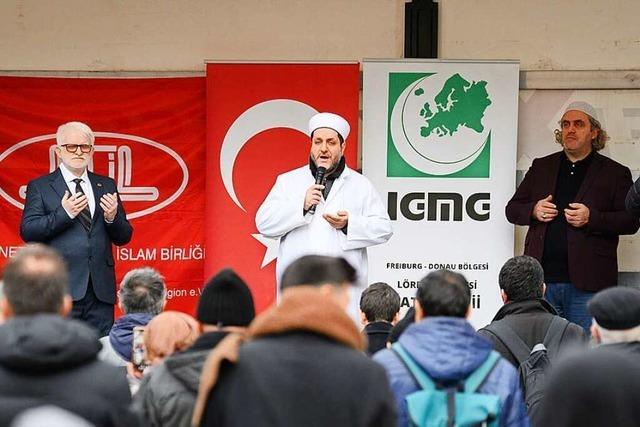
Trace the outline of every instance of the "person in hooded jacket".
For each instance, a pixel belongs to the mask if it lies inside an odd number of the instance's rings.
[[[255,311],[251,291],[243,280],[232,269],[224,269],[210,279],[204,288],[198,303],[196,318],[200,323],[202,333],[191,346],[184,351],[172,355],[146,375],[134,399],[133,409],[152,426],[187,427],[191,425],[191,418],[197,395],[203,365],[211,350],[229,333],[243,331],[255,317]]]
[[[118,305],[125,314],[115,321],[108,335],[99,339],[103,347],[99,355],[100,359],[118,366],[124,366],[132,359],[133,339],[133,329],[138,326],[146,326],[152,318],[162,311],[166,302],[166,288],[164,279],[160,273],[154,269],[147,267],[130,270],[124,277],[118,291]]]
[[[97,426],[136,426],[138,421],[128,410],[131,398],[124,370],[98,360],[97,356],[101,348],[96,331],[82,322],[66,318],[71,310],[72,302],[68,290],[68,275],[63,259],[52,249],[40,244],[31,244],[22,249],[7,264],[4,271],[4,295],[0,301],[0,309],[7,320],[0,328],[0,425],[6,425],[23,410],[48,404],[54,405],[79,415]]]
[[[438,270],[430,273],[419,282],[415,303],[415,323],[411,324],[397,340],[410,356],[435,382],[452,383],[463,381],[483,363],[493,349],[490,342],[476,333],[473,327],[466,320],[470,313],[470,291],[467,281],[461,274],[446,270]],[[479,393],[498,395],[501,401],[500,426],[522,427],[529,426],[529,422],[521,393],[517,371],[508,361],[501,357],[478,390]],[[373,358],[385,368],[396,400],[398,419],[398,426],[408,426],[409,422],[405,397],[421,388],[395,352],[388,348],[376,353]]]

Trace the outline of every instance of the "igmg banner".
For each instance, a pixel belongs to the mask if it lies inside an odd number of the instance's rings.
[[[359,72],[359,64],[215,63],[208,63],[207,68],[207,144],[206,223],[207,254],[205,273],[207,277],[224,267],[234,268],[251,287],[258,310],[262,310],[274,301],[276,295],[275,282],[275,262],[279,241],[267,238],[258,233],[255,224],[256,211],[274,184],[277,175],[308,163],[310,146],[307,128],[309,118],[317,112],[330,111],[344,116],[351,123],[351,133],[348,139],[345,153],[347,165],[357,169]]]
[[[513,255],[513,226],[506,221],[504,207],[514,191],[517,137],[519,66],[516,62],[404,61],[366,61],[363,65],[363,173],[370,179],[387,202],[389,215],[394,224],[394,237],[388,243],[369,249],[369,276],[388,283],[401,293],[403,308],[412,306],[418,280],[432,270],[445,268],[465,274],[471,288],[473,312],[471,322],[478,327],[488,323],[501,304],[497,279],[499,270],[506,259]]]
[[[130,221],[134,228],[133,239],[128,245],[115,249],[117,281],[127,271],[135,267],[150,266],[156,268],[165,276],[169,290],[169,308],[192,312],[202,284],[204,256],[203,233],[205,149],[205,78],[155,78],[131,79],[51,78],[0,77],[0,213],[0,269],[24,242],[18,237],[27,181],[53,171],[58,165],[54,151],[56,130],[60,124],[70,121],[86,122],[96,132],[95,151],[90,169],[96,173],[109,176],[115,180]]]

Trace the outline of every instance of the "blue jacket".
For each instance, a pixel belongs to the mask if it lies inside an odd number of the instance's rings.
[[[473,327],[464,319],[449,317],[432,317],[411,325],[400,337],[399,341],[404,348],[432,379],[445,381],[462,380],[469,376],[486,358],[492,349],[491,343],[477,334]],[[530,426],[520,389],[518,373],[509,362],[501,358],[478,391],[483,393],[499,395],[502,403],[500,426],[519,427]],[[399,426],[403,427],[408,425],[405,396],[419,389],[409,372],[393,351],[388,349],[377,352],[373,359],[385,367],[396,401]]]

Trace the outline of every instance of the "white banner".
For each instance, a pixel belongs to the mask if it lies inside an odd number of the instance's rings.
[[[373,183],[387,203],[395,234],[389,243],[369,249],[369,282],[386,281],[400,293],[404,311],[412,304],[418,281],[430,271],[445,268],[462,273],[470,282],[473,310],[470,320],[477,328],[489,323],[501,305],[497,276],[502,264],[513,255],[514,229],[505,219],[504,208],[515,188],[518,104],[519,62],[513,61],[368,60],[363,62],[363,172]]]

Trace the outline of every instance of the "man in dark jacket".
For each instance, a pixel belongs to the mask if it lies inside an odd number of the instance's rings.
[[[477,334],[473,327],[466,321],[471,309],[470,303],[471,297],[467,281],[462,275],[446,270],[441,270],[430,273],[420,281],[415,302],[415,315],[416,323],[410,325],[400,337],[398,341],[411,358],[434,382],[442,384],[455,384],[466,379],[485,362],[492,350],[490,342]],[[501,403],[499,426],[528,426],[529,424],[522,397],[517,372],[509,362],[501,357],[478,389],[478,393],[497,395]],[[409,425],[406,396],[420,389],[413,376],[404,363],[392,349],[386,349],[377,353],[373,358],[386,369],[395,397],[398,414],[398,426],[403,427]]]
[[[203,371],[198,403],[194,412],[194,424],[207,426],[394,426],[395,420],[393,399],[383,369],[363,354],[364,338],[346,311],[349,304],[349,288],[356,280],[356,271],[344,259],[324,256],[305,256],[290,264],[282,276],[281,285],[283,289],[280,305],[272,307],[253,321],[244,344],[237,347],[238,335],[230,335],[213,351]]]
[[[198,303],[196,318],[201,324],[202,335],[186,350],[172,355],[157,366],[143,378],[140,388],[134,399],[133,409],[153,427],[190,427],[192,414],[196,399],[203,365],[211,350],[230,332],[243,332],[256,315],[251,292],[247,285],[233,270],[225,269],[210,279],[204,288]]]
[[[396,291],[387,284],[382,282],[378,282],[371,285],[364,290],[360,298],[360,307],[361,323],[365,326],[363,331],[367,338],[368,343],[367,354],[372,355],[378,351],[386,347],[390,332],[398,320],[400,305],[400,297]]]
[[[70,312],[72,303],[68,291],[68,276],[63,260],[55,251],[40,244],[34,244],[22,249],[9,261],[4,271],[4,297],[0,300],[2,311],[7,320],[0,328],[0,405],[4,422],[24,409],[50,403],[77,414],[98,426],[125,425],[136,425],[135,419],[130,416],[127,409],[131,398],[124,371],[96,359],[101,346],[95,331],[81,322],[65,318]]]
[[[561,129],[556,130],[556,141],[562,145],[563,150],[542,158],[535,159],[520,185],[506,207],[506,218],[513,224],[529,226],[525,241],[524,254],[532,256],[540,261],[544,270],[547,287],[546,298],[561,316],[581,326],[589,333],[591,318],[585,307],[596,291],[616,285],[618,272],[617,255],[619,235],[634,234],[639,228],[639,221],[625,210],[625,198],[632,184],[631,174],[628,168],[597,152],[604,147],[608,137],[598,120],[595,108],[586,102],[574,102],[568,106],[559,123]]]
[[[544,273],[539,262],[532,257],[525,255],[511,258],[502,267],[499,274],[499,283],[501,295],[504,305],[498,312],[490,325],[477,332],[492,341],[495,350],[517,367],[519,364],[516,358],[500,337],[499,331],[492,329],[497,324],[508,326],[531,350],[536,344],[543,342],[553,319],[559,317],[553,307],[543,298],[545,289],[544,278]],[[571,348],[586,345],[587,339],[584,331],[579,325],[563,320],[563,332],[560,339],[558,348],[547,348],[551,352],[555,354]]]
[[[608,345],[597,349],[566,358],[553,368],[542,401],[542,417],[539,425],[557,427],[637,427],[640,419],[640,386],[640,367],[637,356],[613,350]]]
[[[20,235],[25,242],[39,242],[55,248],[67,262],[70,292],[73,299],[71,317],[85,321],[97,329],[101,337],[107,335],[113,323],[116,292],[113,245],[121,246],[130,242],[133,230],[127,219],[115,182],[110,177],[93,174],[89,169],[95,149],[95,134],[86,124],[79,122],[69,122],[60,126],[57,131],[55,153],[61,165],[54,172],[30,181],[27,186],[26,196],[20,229]]]

